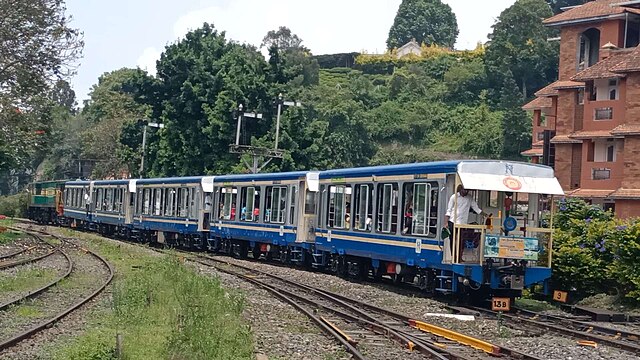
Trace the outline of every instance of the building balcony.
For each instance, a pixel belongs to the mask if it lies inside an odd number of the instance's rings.
[[[623,123],[625,116],[625,105],[623,101],[619,100],[604,100],[600,101],[595,101],[585,102],[584,106],[583,127],[584,130],[610,130]]]
[[[621,186],[623,171],[623,161],[608,161],[606,162],[583,162],[581,172],[581,187],[589,189],[615,189]]]

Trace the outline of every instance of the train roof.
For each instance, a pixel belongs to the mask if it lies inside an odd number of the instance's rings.
[[[99,185],[97,186],[104,185],[126,185],[131,181],[128,179],[119,179],[115,180],[98,180],[94,181],[94,185]]]
[[[186,177],[177,177],[157,178],[153,178],[135,179],[137,185],[154,184],[177,184],[196,183],[200,183],[205,176],[188,176]]]
[[[458,160],[456,161],[444,161],[417,163],[393,165],[377,166],[328,170],[320,172],[320,178],[324,179],[342,177],[355,177],[380,176],[403,175],[419,173],[456,173],[458,164],[462,161]]]
[[[253,180],[258,181],[288,180],[293,180],[305,177],[308,171],[298,171],[294,172],[272,173],[245,174],[223,175],[214,177],[214,183],[223,182],[230,182],[249,181]]]

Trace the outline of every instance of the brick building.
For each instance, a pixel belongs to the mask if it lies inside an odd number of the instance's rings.
[[[595,204],[614,209],[617,216],[623,218],[640,216],[640,46],[640,1],[598,0],[574,7],[543,21],[548,26],[560,29],[560,39],[559,80],[538,91],[534,100],[522,107],[533,112],[533,147],[522,154],[531,158],[532,162],[548,164],[554,167],[558,178],[568,196],[583,198]]]

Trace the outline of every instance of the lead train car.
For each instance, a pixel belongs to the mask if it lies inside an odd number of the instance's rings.
[[[552,219],[553,195],[564,195],[551,167],[524,163],[495,161],[450,161],[324,171],[320,173],[314,255],[323,254],[326,263],[339,274],[355,277],[389,275],[397,281],[413,282],[428,290],[444,293],[470,293],[475,299],[490,296],[519,296],[523,288],[542,282],[546,286],[550,273],[552,237],[551,229],[542,226],[544,222]],[[443,231],[445,214],[451,196],[459,184],[470,190],[478,205],[490,216],[486,219],[469,212],[469,225],[455,225],[449,238]],[[454,197],[452,220],[458,212],[457,202]]]

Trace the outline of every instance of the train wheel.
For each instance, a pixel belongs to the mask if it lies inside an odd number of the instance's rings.
[[[261,254],[260,247],[257,243],[252,250],[252,253],[253,259],[257,260],[259,259]]]

